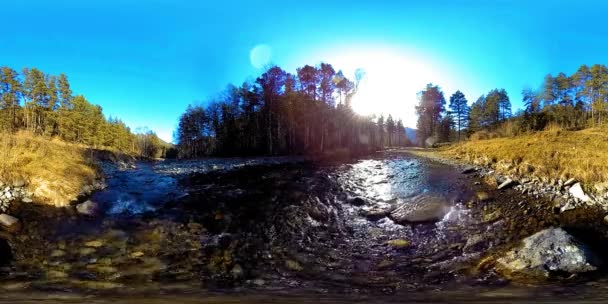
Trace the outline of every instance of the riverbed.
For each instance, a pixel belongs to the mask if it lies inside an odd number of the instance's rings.
[[[299,158],[217,159],[194,162],[142,162],[126,167],[105,166],[107,189],[91,195],[101,208],[100,214],[91,217],[79,215],[72,209],[59,209],[16,205],[13,213],[23,219],[23,229],[16,235],[3,235],[11,247],[13,258],[2,270],[4,295],[0,301],[34,302],[41,299],[56,303],[81,301],[145,303],[170,301],[188,303],[204,301],[209,303],[328,302],[387,302],[437,300],[495,301],[557,300],[602,298],[608,285],[604,275],[546,284],[534,282],[513,282],[480,263],[485,257],[504,250],[523,238],[548,227],[572,227],[588,232],[596,226],[579,224],[598,220],[586,212],[555,214],[551,202],[533,199],[511,189],[499,190],[485,183],[478,174],[462,174],[463,168],[399,152],[389,152],[341,163],[315,164]],[[418,222],[404,222],[389,211],[416,202],[427,202],[441,200],[440,212]]]

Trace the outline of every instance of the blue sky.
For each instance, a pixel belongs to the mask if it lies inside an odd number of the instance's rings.
[[[506,88],[516,109],[521,105],[521,89],[526,86],[537,88],[547,73],[574,72],[580,64],[608,63],[608,27],[605,16],[608,6],[607,1],[475,1],[471,0],[411,1],[233,1],[128,0],[84,1],[20,1],[1,3],[3,29],[0,33],[0,65],[7,65],[19,70],[23,67],[36,67],[53,74],[67,73],[75,92],[102,106],[107,116],[118,116],[133,128],[147,126],[169,141],[179,116],[189,103],[204,102],[225,88],[228,83],[239,84],[262,73],[251,63],[250,52],[256,45],[265,44],[272,50],[271,61],[293,73],[298,66],[328,61],[349,74],[358,66],[371,70],[382,64],[381,73],[370,74],[370,87],[367,97],[360,100],[362,104],[374,103],[373,96],[381,96],[390,111],[402,113],[406,125],[416,125],[412,116],[416,95],[423,83],[432,81],[444,89],[447,98],[457,89],[462,90],[471,102],[492,88]],[[388,79],[401,91],[377,84]]]

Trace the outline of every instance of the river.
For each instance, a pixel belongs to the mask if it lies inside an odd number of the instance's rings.
[[[1,302],[22,303],[45,301],[51,303],[163,303],[169,301],[176,303],[337,303],[356,302],[379,303],[410,301],[526,302],[530,299],[547,302],[604,298],[608,286],[604,275],[567,282],[535,283],[513,283],[479,264],[484,256],[503,250],[511,244],[546,227],[570,225],[573,219],[554,214],[549,202],[533,200],[513,190],[497,190],[487,185],[476,174],[462,174],[462,168],[398,152],[391,152],[338,164],[313,164],[297,158],[221,159],[186,162],[141,162],[130,168],[105,165],[108,187],[89,198],[101,206],[103,213],[93,217],[80,216],[72,210],[22,206],[15,212],[25,223],[17,236],[5,236],[12,249],[13,259],[3,269]],[[413,215],[407,212],[414,203],[439,206]],[[391,212],[400,207],[405,211],[406,222]]]

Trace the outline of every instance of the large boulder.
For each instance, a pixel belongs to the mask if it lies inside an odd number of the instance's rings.
[[[435,136],[431,136],[425,140],[425,146],[428,147],[434,147],[438,142],[439,141],[437,137]]]
[[[508,252],[502,257],[497,260],[497,267],[504,275],[515,277],[519,276],[541,278],[554,278],[595,271],[599,265],[599,259],[586,246],[564,230],[560,228],[548,228],[524,239],[520,246]]]
[[[429,223],[441,220],[450,211],[450,206],[446,199],[443,196],[430,194],[423,194],[414,197],[401,203],[390,213],[389,217],[395,222],[401,224]]]

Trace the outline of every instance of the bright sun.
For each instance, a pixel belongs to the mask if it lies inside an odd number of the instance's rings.
[[[437,83],[442,80],[430,65],[418,56],[409,56],[396,51],[388,50],[373,50],[369,51],[355,51],[340,55],[330,61],[336,69],[342,69],[345,75],[353,80],[356,68],[362,68],[365,72],[365,76],[360,84],[358,93],[353,97],[352,104],[353,110],[362,115],[382,114],[386,116],[390,114],[396,119],[402,119],[405,126],[414,128],[416,124],[415,106],[417,102],[417,93],[423,89],[429,82]]]

